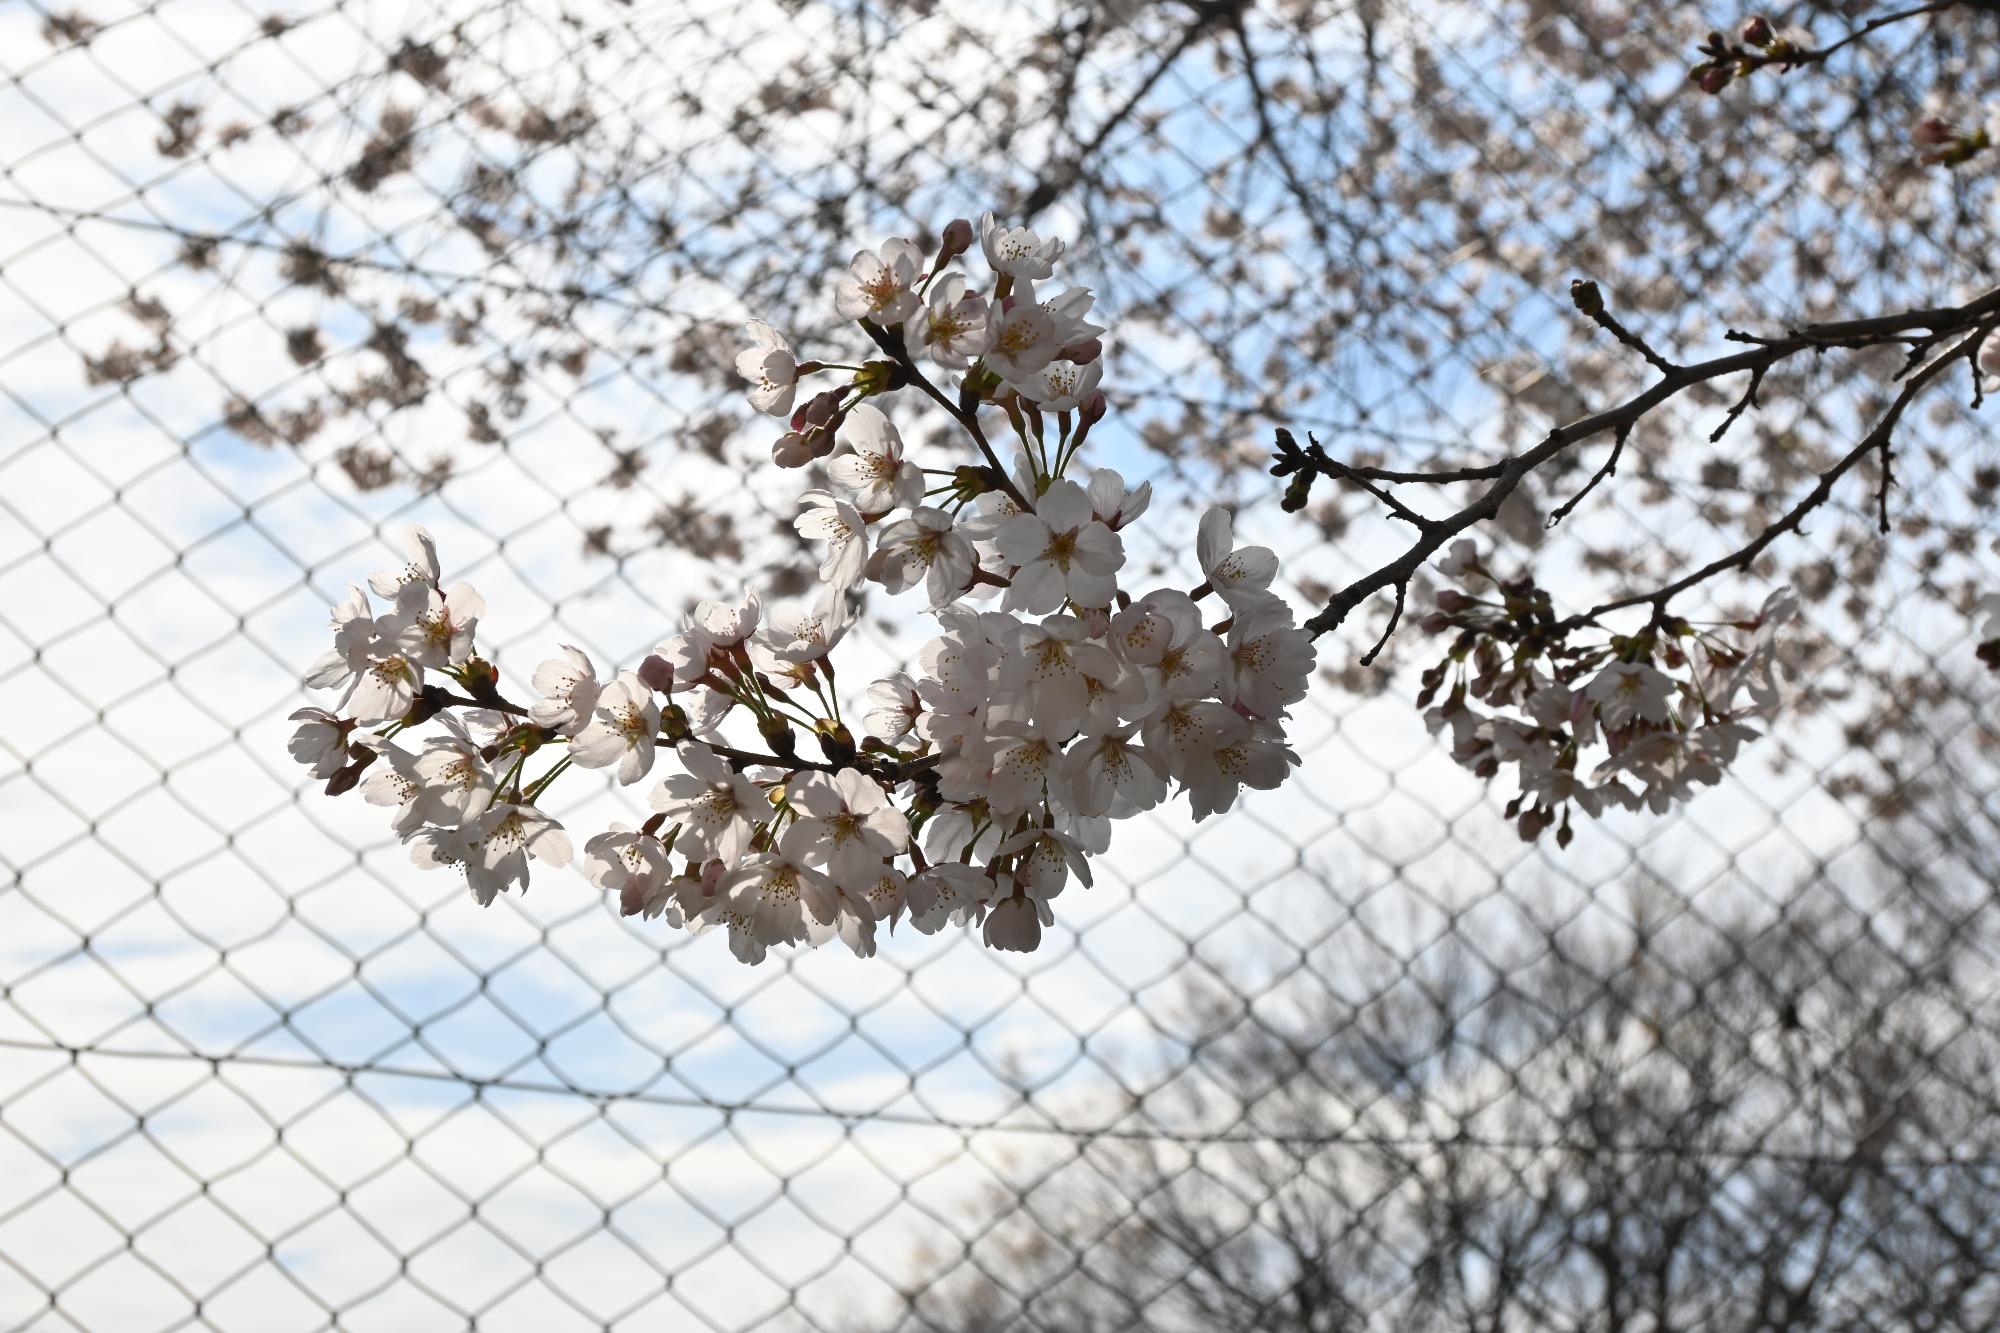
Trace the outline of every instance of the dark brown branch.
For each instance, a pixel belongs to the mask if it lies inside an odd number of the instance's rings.
[[[1649,603],[1663,607],[1671,598],[1725,571],[1746,567],[1781,535],[1798,532],[1805,517],[1829,498],[1836,482],[1872,452],[1884,451],[1885,457],[1880,497],[1882,531],[1888,532],[1887,505],[1888,480],[1886,455],[1895,430],[1907,408],[1924,389],[1958,361],[1977,354],[1977,348],[1995,325],[1990,321],[1907,379],[1899,394],[1868,434],[1820,477],[1818,483],[1783,516],[1742,547],[1654,591],[1614,599],[1560,621],[1557,630],[1573,628],[1618,610]]]
[[[1808,325],[1781,338],[1759,339],[1737,334],[1733,340],[1753,342],[1751,349],[1674,369],[1628,401],[1554,429],[1535,448],[1497,463],[1477,467],[1388,475],[1377,469],[1349,469],[1350,474],[1383,481],[1411,480],[1434,484],[1490,478],[1491,484],[1479,497],[1454,514],[1424,522],[1415,541],[1399,556],[1344,587],[1303,628],[1316,637],[1337,628],[1365,599],[1384,589],[1404,590],[1422,564],[1460,533],[1493,517],[1529,473],[1579,442],[1608,431],[1629,431],[1639,419],[1691,386],[1740,373],[1758,374],[1803,351],[1837,347],[1860,348],[1900,340],[1917,329],[1932,335],[1923,342],[1971,330],[1974,336],[1911,378],[1904,395],[1934,380],[1939,365],[1947,365],[1972,352],[2000,314],[2000,289],[1995,289],[1964,305]],[[1862,454],[1883,446],[1873,432]],[[1339,476],[1340,469],[1325,469],[1325,476]]]
[[[1679,368],[1659,354],[1638,335],[1626,328],[1606,307],[1600,290],[1595,282],[1579,279],[1571,283],[1571,298],[1578,310],[1614,336],[1621,343],[1636,350],[1651,364],[1665,374],[1672,374]]]
[[[803,769],[834,773],[850,767],[861,768],[858,764],[839,764],[796,757],[788,758],[744,750],[708,741],[701,741],[711,750],[739,766],[764,765],[796,770]],[[491,698],[482,700],[455,694],[438,686],[427,686],[423,692],[423,699],[440,707],[455,706],[487,709],[516,717],[526,717],[528,710],[493,693]],[[545,739],[553,739],[552,731]]]
[[[1604,481],[1614,474],[1630,436],[1633,425],[1627,423],[1616,430],[1613,447],[1605,462],[1579,492],[1552,512],[1546,521],[1547,528],[1553,528],[1565,518],[1593,491]]]

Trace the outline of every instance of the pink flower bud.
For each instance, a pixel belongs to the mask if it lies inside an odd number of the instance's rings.
[[[1768,19],[1762,16],[1756,16],[1747,22],[1741,31],[1741,40],[1748,45],[1760,47],[1768,46],[1774,39],[1774,30]]]
[[[1088,427],[1103,419],[1108,409],[1108,403],[1103,392],[1099,390],[1093,392],[1082,401],[1079,409],[1082,426]]]
[[[1056,353],[1056,360],[1067,360],[1079,365],[1088,363],[1097,359],[1102,353],[1102,342],[1095,337],[1065,346]]]
[[[796,432],[788,432],[775,441],[772,448],[772,460],[778,467],[790,469],[803,467],[813,460],[812,446],[806,437]]]
[[[1699,85],[1703,91],[1710,94],[1719,94],[1733,80],[1733,71],[1727,66],[1718,64],[1709,66],[1700,74]]]
[[[1933,115],[1919,119],[1912,128],[1911,135],[1913,144],[1919,148],[1933,148],[1946,143],[1957,137],[1957,128],[1941,117]]]
[[[824,391],[807,400],[795,410],[790,424],[794,432],[807,433],[809,427],[823,427],[834,419],[845,390],[837,388]]]
[[[948,223],[942,232],[940,250],[934,269],[940,269],[952,259],[968,250],[974,239],[973,224],[966,218],[957,218]]]
[[[663,693],[670,693],[674,677],[674,667],[658,654],[651,654],[639,666],[637,673],[641,680],[649,689]]]

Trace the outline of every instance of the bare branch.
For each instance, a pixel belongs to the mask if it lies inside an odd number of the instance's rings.
[[[1672,369],[1655,383],[1623,403],[1551,430],[1540,444],[1517,456],[1481,467],[1398,474],[1321,463],[1309,453],[1298,453],[1292,464],[1329,477],[1432,484],[1491,479],[1490,487],[1457,512],[1419,524],[1418,537],[1401,555],[1344,587],[1303,626],[1316,637],[1338,627],[1357,606],[1378,591],[1395,588],[1400,596],[1419,567],[1457,535],[1494,516],[1527,475],[1576,444],[1607,431],[1629,432],[1640,419],[1691,386],[1746,372],[1754,376],[1751,397],[1765,370],[1806,350],[1868,347],[1907,340],[1916,331],[1919,352],[1944,337],[1970,332],[1971,336],[1909,379],[1893,410],[1857,449],[1859,456],[1882,448],[1907,403],[1947,366],[1975,352],[2000,315],[2000,288],[1962,305],[1808,325],[1777,339],[1732,334],[1732,340],[1752,342],[1751,349]],[[1782,526],[1760,535],[1743,563],[1785,530]],[[1859,458],[1852,454],[1829,476],[1835,479]],[[1683,582],[1687,587],[1717,571],[1710,570]],[[1741,403],[1730,412],[1740,416]]]

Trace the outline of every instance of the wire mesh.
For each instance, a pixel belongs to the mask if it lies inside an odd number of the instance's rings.
[[[1983,578],[2000,458],[1960,400],[1939,400],[1899,478],[1900,534],[1882,544],[1860,498],[1717,605],[1788,577],[1809,600],[1792,707],[1747,770],[1675,816],[1610,818],[1561,854],[1515,840],[1495,796],[1454,768],[1407,701],[1425,653],[1406,631],[1379,672],[1354,666],[1380,619],[1331,644],[1294,728],[1301,779],[1200,827],[1167,810],[1134,821],[1039,954],[1000,958],[956,937],[896,936],[872,964],[821,954],[740,969],[715,944],[628,923],[578,879],[482,911],[414,870],[371,812],[302,782],[282,743],[327,606],[396,522],[420,518],[489,600],[507,672],[559,641],[630,662],[694,599],[748,579],[797,591],[790,477],[772,477],[729,370],[743,316],[825,333],[827,278],[855,247],[992,206],[1073,237],[1078,268],[1116,318],[1117,421],[1098,461],[1155,482],[1163,511],[1228,499],[1308,600],[1391,549],[1395,533],[1343,501],[1279,515],[1257,456],[1280,421],[1382,460],[1500,451],[1640,375],[1563,314],[1567,277],[1593,274],[1667,346],[1742,324],[1911,305],[1975,280],[1992,242],[1993,176],[1915,170],[1902,127],[1937,89],[1992,95],[1996,49],[1893,34],[1817,80],[1703,100],[1681,86],[1699,13],[1591,5],[735,3],[342,0],[284,10],[230,0],[0,9],[0,1235],[0,1325],[28,1328],[712,1328],[716,1329],[1987,1328],[1999,1318],[1992,703],[1961,611]],[[1633,479],[1547,541],[1536,496],[1501,515],[1502,544],[1584,584],[1619,585],[1702,553],[1781,501],[1895,367],[1819,365],[1780,383],[1742,446],[1702,450],[1704,402],[1635,437]],[[874,607],[859,636],[882,669],[909,660],[922,628]],[[631,809],[619,791],[571,791],[558,813],[586,830]],[[1188,555],[1157,537],[1132,562],[1176,580]]]

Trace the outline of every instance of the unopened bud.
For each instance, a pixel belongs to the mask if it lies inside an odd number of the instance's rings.
[[[877,394],[886,392],[893,387],[896,374],[898,368],[895,363],[887,360],[876,359],[864,362],[861,369],[854,374],[853,384],[865,394]]]
[[[1308,471],[1299,473],[1289,482],[1281,501],[1281,508],[1284,512],[1293,513],[1302,511],[1309,502],[1311,483],[1316,474]]]
[[[850,731],[841,723],[828,719],[822,719],[815,728],[822,751],[830,762],[840,765],[852,763],[856,756],[856,747]]]
[[[953,473],[954,488],[961,494],[968,497],[975,497],[997,488],[994,470],[989,467],[967,464],[958,466]]]
[[[1702,90],[1712,95],[1718,94],[1729,85],[1734,76],[1732,68],[1722,64],[1711,64],[1697,69],[1697,80]]]
[[[1066,360],[1078,365],[1086,364],[1096,360],[1102,353],[1103,349],[1101,340],[1095,337],[1063,346],[1056,354],[1056,360]]]
[[[671,704],[661,709],[661,733],[668,742],[677,744],[691,737],[690,723],[685,709],[676,704]]]
[[[759,723],[759,732],[774,754],[782,758],[792,758],[796,751],[796,738],[793,729],[781,718],[772,715]]]
[[[1917,121],[1912,128],[1911,136],[1913,144],[1920,148],[1932,148],[1948,142],[1957,136],[1957,130],[1951,123],[1938,116],[1928,116]]]
[[[1080,420],[1084,427],[1088,427],[1103,419],[1108,410],[1108,404],[1105,396],[1101,390],[1095,390],[1084,399],[1079,406]]]
[[[1458,590],[1447,588],[1438,591],[1435,597],[1435,602],[1439,610],[1447,614],[1454,614],[1473,605],[1473,599]]]
[[[772,448],[772,460],[778,467],[792,469],[806,466],[813,458],[812,446],[805,436],[795,432],[788,432],[775,441]]]
[[[672,664],[658,654],[650,654],[639,666],[637,674],[643,683],[651,690],[662,693],[670,693],[674,679],[674,669]]]
[[[943,228],[940,244],[940,249],[934,268],[934,272],[969,249],[974,239],[973,225],[967,218],[955,218]]]
[[[808,399],[795,409],[790,424],[793,431],[808,434],[812,428],[823,428],[832,422],[837,415],[840,402],[845,393],[844,389],[835,388],[826,390]]]
[[[1741,39],[1747,45],[1759,47],[1768,46],[1774,40],[1775,32],[1769,20],[1762,16],[1756,16],[1749,20],[1741,30]]]
[[[356,745],[348,751],[355,761],[343,767],[328,779],[325,789],[327,795],[336,796],[354,788],[367,768],[379,757],[379,751]]]

